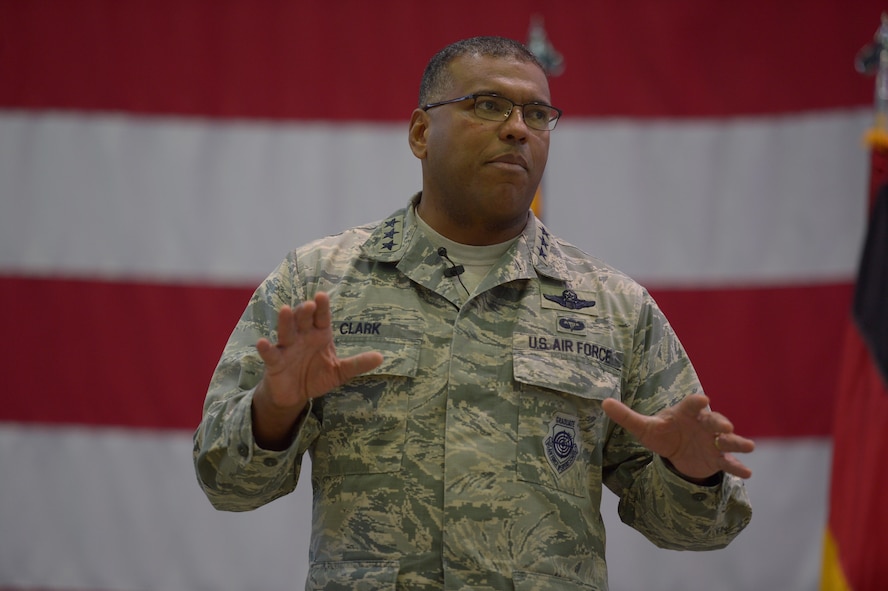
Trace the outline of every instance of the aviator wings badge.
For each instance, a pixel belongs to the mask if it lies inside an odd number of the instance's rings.
[[[575,291],[569,289],[565,289],[561,296],[545,294],[543,295],[546,299],[554,302],[567,309],[576,310],[595,306],[595,300],[582,300]]]

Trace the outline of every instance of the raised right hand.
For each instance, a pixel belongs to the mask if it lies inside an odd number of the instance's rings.
[[[266,449],[284,449],[289,445],[294,424],[310,399],[319,397],[359,375],[375,368],[382,363],[382,355],[375,351],[364,352],[345,359],[338,358],[334,347],[329,296],[319,291],[313,300],[307,300],[293,309],[286,305],[279,310],[277,345],[262,337],[257,343],[257,350],[265,365],[265,373],[253,396],[253,431],[257,444]]]

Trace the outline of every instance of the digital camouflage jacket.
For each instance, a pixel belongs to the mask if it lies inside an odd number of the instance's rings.
[[[436,246],[419,230],[412,205],[382,221],[310,243],[292,252],[256,291],[231,336],[210,384],[202,421],[194,437],[194,460],[199,481],[215,508],[232,511],[252,510],[294,490],[306,450],[310,454],[313,492],[313,524],[307,590],[606,590],[605,533],[599,510],[603,484],[619,496],[620,518],[660,547],[696,550],[718,549],[729,543],[749,522],[751,511],[742,481],[726,474],[716,486],[699,486],[682,479],[603,414],[600,401],[614,396],[643,414],[653,414],[690,393],[703,391],[690,361],[663,314],[644,288],[623,274],[555,237],[531,214],[524,232],[469,298],[455,277],[448,277]],[[254,444],[251,426],[251,396],[264,371],[254,343],[261,337],[274,337],[278,308],[311,299],[318,290],[330,293],[336,351],[341,358],[372,349],[384,354],[382,366],[313,401],[301,421],[288,451],[265,451]]]

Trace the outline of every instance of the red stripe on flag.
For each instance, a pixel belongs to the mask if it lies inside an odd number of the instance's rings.
[[[856,74],[850,65],[863,40],[870,39],[884,3],[871,0],[806,4],[763,1],[738,5],[708,0],[646,1],[628,3],[515,1],[505,10],[497,3],[473,3],[471,17],[447,4],[353,0],[341,2],[272,0],[235,2],[160,0],[150,2],[29,0],[0,2],[0,106],[16,108],[95,110],[244,118],[406,120],[416,103],[419,78],[430,54],[458,38],[481,34],[505,35],[525,41],[532,15],[542,15],[550,40],[566,60],[565,74],[552,80],[553,98],[568,116],[716,116],[817,110],[871,104],[872,82]]]
[[[199,423],[205,391],[224,344],[250,296],[252,289],[163,285],[7,277],[0,279],[0,305],[4,325],[2,349],[4,388],[8,395],[0,409],[0,421],[140,427],[168,429],[192,429]]]
[[[145,427],[164,429],[192,429],[197,425],[208,381],[229,334],[253,289],[11,278],[0,279],[0,309],[4,310],[7,337],[3,343],[5,389],[12,394],[0,409],[0,421]],[[655,293],[691,355],[716,409],[730,416],[740,432],[752,436],[828,435],[830,428],[834,384],[828,383],[836,373],[840,337],[850,297],[849,285],[832,285],[781,289],[659,291]],[[57,342],[59,335],[75,335],[73,341]],[[39,309],[39,315],[22,313]]]
[[[851,284],[838,283],[823,285],[737,289],[651,290],[688,351],[714,409],[730,417],[738,432],[748,436],[826,436],[830,434],[844,330],[847,325],[852,291]]]

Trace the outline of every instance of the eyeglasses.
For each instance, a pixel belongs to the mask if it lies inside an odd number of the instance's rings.
[[[503,122],[508,119],[516,106],[521,108],[523,120],[528,127],[538,130],[547,131],[554,129],[559,118],[562,114],[561,110],[553,106],[538,102],[533,102],[522,104],[517,104],[507,98],[494,94],[486,94],[476,93],[457,98],[424,105],[422,110],[427,111],[432,108],[463,101],[470,99],[474,100],[474,109],[475,115],[484,120]]]

